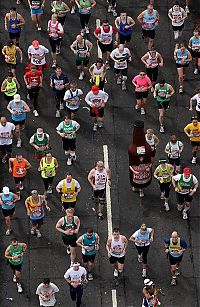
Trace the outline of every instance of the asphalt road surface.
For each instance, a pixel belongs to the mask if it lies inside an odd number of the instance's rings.
[[[77,162],[71,167],[67,167],[60,138],[56,135],[55,128],[65,115],[63,111],[61,119],[55,119],[55,102],[49,86],[50,65],[44,74],[45,78],[44,87],[41,91],[39,101],[40,118],[35,118],[32,113],[28,115],[27,125],[22,137],[23,145],[21,152],[32,164],[32,168],[25,182],[25,188],[22,199],[16,205],[17,209],[13,222],[13,235],[17,237],[20,242],[26,242],[28,246],[23,267],[23,294],[17,294],[16,286],[11,280],[11,272],[4,258],[4,251],[10,242],[10,238],[4,235],[4,221],[1,213],[0,236],[0,307],[34,307],[39,306],[38,299],[35,294],[36,286],[47,276],[59,287],[60,291],[57,296],[57,306],[74,306],[71,302],[69,295],[69,290],[63,276],[70,263],[61,239],[61,235],[55,231],[55,223],[62,216],[60,200],[56,192],[48,198],[51,212],[46,214],[45,221],[42,230],[43,237],[39,239],[30,235],[30,226],[23,202],[31,190],[36,188],[41,194],[43,190],[42,180],[37,170],[38,163],[33,159],[33,149],[28,143],[30,137],[40,125],[45,131],[50,134],[53,155],[58,159],[59,167],[54,184],[64,177],[66,171],[71,169],[74,177],[80,182],[82,189],[76,208],[76,213],[81,219],[81,235],[87,227],[92,227],[100,234],[101,248],[95,263],[95,278],[84,291],[83,305],[88,307],[113,306],[111,291],[116,288],[118,307],[141,307],[143,281],[141,274],[141,268],[137,261],[137,254],[133,244],[129,244],[124,273],[118,286],[114,283],[112,270],[106,255],[104,246],[107,238],[107,220],[98,221],[92,209],[91,190],[87,180],[87,174],[97,160],[103,159],[103,145],[107,145],[109,153],[109,163],[113,176],[111,193],[113,226],[119,226],[122,233],[128,237],[144,222],[155,229],[155,240],[152,244],[149,254],[149,277],[164,290],[166,296],[161,299],[163,307],[198,307],[200,303],[199,281],[200,273],[199,268],[200,250],[199,239],[200,227],[199,192],[196,194],[188,221],[183,221],[181,215],[176,209],[176,200],[173,190],[170,196],[171,212],[164,212],[159,196],[158,183],[153,179],[151,186],[145,190],[145,197],[141,200],[138,195],[133,193],[129,185],[127,148],[132,139],[132,130],[133,122],[137,119],[144,119],[146,128],[153,128],[161,142],[158,148],[155,166],[163,152],[170,135],[175,132],[185,145],[183,156],[184,163],[192,168],[194,174],[199,178],[200,162],[195,166],[191,165],[191,149],[188,141],[183,132],[183,128],[190,120],[191,114],[188,110],[189,99],[199,83],[199,76],[193,75],[193,64],[190,65],[184,96],[178,94],[177,74],[173,58],[174,43],[172,29],[167,16],[167,12],[173,2],[165,0],[159,1],[155,0],[156,6],[161,16],[161,20],[156,35],[155,46],[164,58],[164,67],[160,71],[160,76],[165,77],[166,81],[174,86],[176,91],[167,114],[165,134],[159,134],[158,114],[155,102],[150,94],[146,117],[139,115],[134,108],[135,99],[131,80],[143,67],[140,58],[146,51],[146,46],[142,40],[140,27],[136,24],[130,48],[133,60],[129,67],[128,92],[122,92],[115,82],[113,69],[108,72],[108,83],[105,88],[110,97],[105,114],[105,128],[93,134],[88,113],[85,109],[81,108],[76,119],[82,125],[77,138]],[[33,39],[38,39],[40,43],[50,48],[45,30],[50,16],[50,1],[46,1],[45,12],[42,20],[43,32],[37,33],[30,19],[27,1],[23,0],[17,11],[26,18],[26,23],[21,36],[21,44],[24,54],[24,63],[17,66],[17,75],[21,85],[20,94],[26,99],[23,81],[24,66],[28,63],[27,50]],[[176,287],[170,287],[170,275],[169,264],[164,254],[163,245],[163,238],[171,234],[172,230],[177,230],[182,238],[186,239],[189,246],[182,263],[182,274]],[[64,40],[58,62],[71,79],[79,80],[75,67],[75,58],[68,48],[80,30],[79,18],[77,14],[73,16],[69,14],[66,19]],[[148,1],[139,1],[119,0],[117,11],[125,9],[136,21],[136,17],[144,8]],[[185,24],[184,38],[187,42],[192,33],[194,23],[199,17],[199,1],[194,1],[195,10],[191,12]],[[1,20],[0,30],[1,46],[7,41],[7,34],[3,29],[3,18],[9,7],[15,4],[14,0],[0,1]],[[97,0],[97,4],[90,22],[91,32],[95,29],[95,18],[103,19],[107,15],[105,7],[106,0]],[[1,165],[0,187],[7,185],[14,190],[14,183],[6,165]],[[83,89],[85,95],[89,91],[90,85],[87,78],[83,81],[78,81],[79,87]],[[9,116],[2,94],[0,114]],[[91,33],[89,37],[94,44],[92,59],[96,58],[97,54],[96,41]],[[6,75],[6,67],[1,56],[1,71],[0,82]],[[113,23],[115,18],[108,14],[109,21]],[[11,296],[13,301],[7,300]],[[15,146],[13,153],[17,152]]]

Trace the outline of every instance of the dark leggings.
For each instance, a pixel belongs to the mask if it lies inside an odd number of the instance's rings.
[[[58,21],[63,27],[65,22],[66,16],[66,14],[65,16],[59,17],[58,16]]]
[[[74,287],[70,286],[70,294],[72,301],[76,301],[76,306],[79,307],[81,306],[81,300],[83,293],[83,286],[80,285],[76,288],[72,288]]]
[[[33,101],[34,110],[37,110],[38,106],[38,99],[40,88],[41,87],[34,87],[36,88],[27,89],[28,91],[29,96],[30,100],[34,100]]]
[[[80,14],[79,12],[80,20],[80,21],[82,29],[86,28],[84,27],[88,25],[91,14]]]
[[[136,248],[137,250],[139,255],[143,254],[142,255],[142,262],[143,264],[147,264],[147,255],[149,250],[149,246],[151,245],[145,246],[137,246],[136,244]]]
[[[165,198],[169,198],[169,195],[171,186],[171,182],[165,183],[161,183],[159,182],[161,192],[164,192],[165,194],[164,196]]]
[[[49,177],[47,178],[41,178],[43,179],[44,187],[45,187],[45,191],[47,191],[50,184],[51,185],[52,185],[54,177]]]
[[[56,101],[56,109],[59,110],[60,110],[60,104],[63,103],[63,99],[65,94],[65,91],[59,90],[61,91],[57,90],[59,91],[55,91],[54,94]]]

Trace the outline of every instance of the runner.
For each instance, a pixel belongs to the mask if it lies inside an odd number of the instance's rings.
[[[142,304],[142,307],[155,307],[161,305],[157,297],[159,293],[164,296],[165,295],[162,291],[162,290],[157,288],[153,282],[149,279],[145,279],[144,282],[144,287],[142,292],[144,296]]]
[[[79,307],[81,306],[81,301],[83,293],[83,283],[87,283],[87,273],[84,267],[80,266],[80,264],[76,262],[77,263],[74,263],[72,267],[68,269],[64,275],[65,280],[67,281],[70,286],[70,295],[73,302],[76,302],[76,306]]]
[[[93,45],[89,40],[85,39],[80,35],[77,35],[76,39],[72,44],[70,47],[70,48],[72,51],[76,56],[76,66],[79,73],[79,80],[83,80],[85,74],[84,70],[87,71],[88,69],[89,60],[90,56],[91,48],[92,50]]]
[[[65,91],[69,84],[69,80],[66,74],[63,73],[61,67],[57,66],[55,70],[56,71],[52,73],[50,77],[50,85],[51,87],[56,100],[56,118],[60,118],[60,112],[63,108],[64,109],[63,99],[64,97]]]
[[[109,24],[108,20],[104,20],[102,23],[102,25],[94,31],[94,35],[97,39],[98,45],[101,50],[102,53],[105,58],[106,62],[106,68],[109,69],[110,69],[109,61],[110,57],[110,53],[112,52],[113,48],[113,41],[115,46],[119,45],[118,44],[118,42],[119,34],[117,29]]]
[[[96,5],[96,1],[94,0],[75,0],[75,2],[78,8],[79,12],[80,22],[82,30],[81,31],[81,35],[83,36],[90,33],[89,26],[89,22],[93,9]]]
[[[60,49],[63,33],[64,35],[64,30],[62,25],[58,22],[58,18],[56,14],[54,14],[51,16],[51,20],[48,21],[48,24],[47,31],[49,35],[49,44],[50,42],[52,53],[51,51],[52,59],[52,67],[55,68],[56,66],[56,57],[59,53],[60,55]]]
[[[81,89],[77,88],[77,84],[75,81],[71,81],[69,87],[69,89],[65,91],[64,99],[63,99],[66,103],[66,107],[68,114],[72,120],[74,119],[79,109],[81,101],[82,101],[83,92]]]
[[[35,67],[34,65],[30,67],[30,71],[26,72],[24,76],[24,80],[27,90],[28,93],[27,98],[31,100],[33,100],[33,106],[34,108],[33,113],[35,117],[37,117],[39,116],[38,109],[38,100],[39,92],[43,85],[43,75],[41,71],[37,70],[36,65]]]
[[[124,268],[124,264],[126,251],[128,245],[128,241],[126,237],[125,236],[120,234],[119,228],[113,228],[112,235],[112,237],[107,240],[106,248],[110,264],[113,266],[114,270],[114,276],[116,279],[119,275],[119,273],[122,273]]]
[[[198,163],[197,162],[197,158],[196,157],[198,151],[199,153],[200,149],[200,122],[198,122],[198,120],[197,116],[193,116],[191,119],[191,123],[188,124],[184,129],[185,134],[187,135],[190,140],[190,141],[192,148],[192,155],[193,153],[192,161],[190,161],[194,164]]]
[[[75,262],[77,257],[77,242],[76,244],[77,239],[77,235],[79,231],[80,227],[80,220],[78,217],[74,215],[74,209],[70,208],[69,208],[65,210],[66,214],[65,217],[60,218],[57,223],[56,226],[56,230],[62,233],[62,239],[67,248],[67,254],[70,254],[71,264],[72,267]]]
[[[190,209],[192,200],[193,200],[193,196],[196,192],[199,185],[197,178],[192,174],[191,173],[191,169],[187,167],[183,169],[183,173],[173,176],[172,181],[173,186],[174,186],[176,194],[177,194],[177,200],[178,202],[177,207],[178,211],[182,211],[183,217],[183,219],[188,219],[188,216],[187,211]]]
[[[12,72],[9,72],[7,77],[3,82],[1,86],[1,92],[5,93],[4,94],[4,97],[8,103],[9,102],[12,100],[13,100],[14,95],[15,95],[20,87],[20,86],[16,78],[17,77],[14,77]]]
[[[114,18],[115,17],[117,16],[116,7],[116,0],[107,0],[108,5],[109,3],[108,9],[108,13],[112,13]]]
[[[73,178],[71,173],[69,172],[67,172],[65,178],[58,183],[56,187],[56,191],[61,195],[62,208],[66,209],[71,208],[75,208],[76,203],[79,192],[80,194],[81,188],[81,187],[78,181]]]
[[[155,169],[154,174],[154,176],[158,181],[160,187],[161,193],[160,199],[165,201],[164,204],[165,211],[169,211],[170,210],[169,203],[169,196],[172,180],[173,173],[174,171],[174,167],[170,164],[167,163],[166,159],[160,159],[159,162],[159,166]]]
[[[53,14],[57,14],[58,21],[64,28],[64,25],[67,14],[70,10],[69,6],[64,2],[62,0],[58,0],[56,1],[52,1],[51,4],[52,8],[52,12]]]
[[[145,136],[146,141],[151,147],[152,152],[151,153],[151,163],[153,164],[155,159],[156,149],[156,148],[159,144],[160,142],[159,138],[155,135],[153,129],[147,129]]]
[[[137,19],[140,24],[142,28],[142,37],[143,39],[147,39],[148,43],[148,48],[149,52],[152,48],[154,43],[155,34],[155,30],[158,25],[158,21],[160,20],[160,17],[157,11],[152,7],[154,6],[150,4],[146,7],[148,8],[138,15]]]
[[[101,128],[103,127],[103,123],[104,109],[107,103],[109,95],[104,91],[99,90],[98,86],[94,85],[93,85],[91,89],[91,91],[89,91],[85,98],[86,103],[90,106],[90,115],[92,119],[93,126],[92,130],[94,131],[92,132],[96,132],[98,127]]]
[[[47,202],[44,196],[43,195],[39,195],[37,190],[32,190],[31,192],[31,196],[30,196],[25,200],[25,204],[27,212],[27,214],[30,218],[31,224],[32,224],[31,233],[32,235],[36,235],[38,239],[42,237],[40,230],[41,226],[42,226],[45,213],[43,204],[44,204],[47,210],[50,211],[50,207],[49,207]]]
[[[175,93],[174,89],[168,82],[167,84],[163,78],[160,82],[155,85],[155,89],[153,95],[154,97],[157,101],[157,105],[159,113],[159,120],[160,128],[160,132],[163,133],[165,132],[164,121],[164,117],[166,112],[169,107],[170,100],[171,96]]]
[[[188,64],[192,61],[192,57],[191,54],[188,49],[187,50],[183,43],[179,44],[178,44],[177,48],[175,48],[174,53],[174,61],[175,59],[178,74],[179,88],[179,93],[182,94],[183,94],[184,89],[183,88],[183,83],[185,78],[186,68],[190,65]]]
[[[45,47],[44,46],[39,44],[38,40],[33,40],[32,45],[29,46],[28,51],[28,57],[31,63],[36,66],[38,70],[43,70],[47,65],[45,57],[49,52],[49,50]]]
[[[110,169],[105,168],[103,161],[98,161],[93,169],[89,172],[88,176],[88,180],[93,190],[93,196],[95,201],[95,205],[96,209],[95,210],[99,219],[103,219],[103,214],[104,208],[106,204],[106,184],[107,182],[110,187],[111,185],[111,173]]]
[[[41,176],[44,184],[45,191],[44,194],[46,198],[47,196],[47,194],[51,194],[53,193],[53,189],[52,186],[54,178],[56,175],[56,171],[59,166],[56,158],[52,156],[53,155],[49,152],[45,152],[45,157],[41,158],[40,163],[38,170],[39,171],[41,172]]]
[[[5,252],[5,257],[7,260],[13,273],[13,282],[16,282],[18,293],[22,293],[23,291],[21,283],[22,273],[21,273],[24,257],[23,257],[25,252],[27,248],[27,245],[24,243],[19,243],[17,239],[15,238],[14,237],[11,241],[11,243],[7,248]]]
[[[133,28],[135,24],[135,22],[131,17],[127,15],[127,12],[123,11],[119,14],[121,15],[115,19],[115,25],[118,30],[119,34],[120,45],[121,44],[126,44],[126,47],[128,43],[130,43],[133,31]]]
[[[88,228],[86,232],[81,237],[80,236],[76,242],[78,246],[80,246],[82,249],[82,258],[83,262],[87,269],[88,274],[87,275],[88,280],[91,281],[93,280],[93,276],[92,272],[94,268],[94,262],[96,254],[99,249],[100,243],[99,235],[92,230],[94,229]]]
[[[197,75],[199,73],[200,69],[200,35],[199,31],[200,31],[197,27],[197,29],[195,29],[193,33],[194,35],[189,40],[188,48],[190,52],[193,59],[195,65],[194,74]]]
[[[12,173],[13,178],[15,182],[18,198],[20,201],[20,191],[24,189],[23,182],[27,174],[27,171],[32,167],[28,160],[23,157],[22,154],[16,154],[16,157],[14,158],[9,158],[8,165],[9,163],[9,173]]]
[[[159,67],[163,67],[163,59],[160,53],[159,53],[155,50],[150,50],[152,51],[148,51],[142,58],[141,56],[141,60],[144,64],[146,69],[146,73],[147,75],[150,79],[152,83],[152,87],[151,90],[153,93],[155,85],[158,75],[158,69]]]
[[[8,236],[10,235],[12,230],[11,227],[11,222],[12,218],[15,213],[15,202],[18,201],[18,195],[11,192],[10,191],[8,187],[3,187],[2,193],[0,193],[0,204],[5,221],[6,226],[6,230],[5,235]]]
[[[91,81],[92,85],[97,85],[99,88],[99,90],[104,90],[105,83],[107,82],[106,77],[106,66],[103,62],[103,59],[99,58],[97,58],[96,62],[90,66],[89,71],[89,72],[91,76],[90,83]]]
[[[22,63],[23,59],[22,51],[21,50],[18,46],[14,45],[14,44],[13,40],[10,39],[4,47],[3,46],[2,53],[3,55],[7,64],[8,68],[8,72],[12,72],[12,73],[15,78],[16,74],[17,57],[17,53],[19,53],[20,57],[20,61],[18,62]]]
[[[17,138],[17,148],[19,148],[22,146],[21,135],[21,130],[23,130],[25,126],[26,117],[26,113],[31,111],[30,110],[30,109],[26,102],[22,100],[20,95],[19,94],[15,94],[13,98],[15,98],[9,102],[7,106],[7,110],[11,113],[11,117],[12,121],[16,128],[15,129],[15,135]]]
[[[136,102],[135,109],[138,110],[140,109],[141,115],[146,115],[145,108],[149,91],[150,90],[152,86],[150,78],[143,72],[140,72],[139,75],[137,75],[133,78],[132,83],[135,87],[135,92]]]
[[[17,11],[15,7],[11,7],[9,13],[6,13],[4,20],[5,24],[5,31],[8,31],[9,35],[9,38],[13,41],[16,46],[19,46],[19,42],[21,33],[21,25],[22,27],[25,23],[25,21],[24,19]]]
[[[31,17],[32,21],[36,24],[37,30],[40,31],[42,30],[41,25],[41,18],[43,14],[44,11],[43,10],[45,4],[45,0],[28,0],[28,2],[31,12]]]
[[[196,110],[198,121],[200,120],[200,88],[198,88],[196,89],[196,93],[195,95],[191,97],[189,104],[189,111],[193,111],[193,101],[196,101]]]
[[[114,66],[115,74],[117,78],[117,84],[121,84],[121,87],[123,91],[127,89],[126,84],[127,80],[128,62],[131,62],[132,60],[130,51],[128,48],[124,47],[126,45],[120,44],[119,44],[117,48],[116,48],[111,52],[110,57],[114,62]]]
[[[181,275],[180,274],[179,268],[183,257],[184,252],[187,250],[187,244],[185,240],[181,239],[176,231],[173,231],[171,235],[171,237],[166,237],[164,241],[166,255],[169,260],[171,268],[172,279],[171,280],[171,285],[175,286],[177,283],[177,276]]]
[[[2,163],[6,163],[10,156],[11,156],[12,150],[13,139],[15,130],[15,126],[13,123],[9,122],[8,122],[6,117],[1,117],[0,120],[0,150],[3,156],[2,157]]]
[[[46,133],[44,133],[43,128],[37,128],[37,131],[32,136],[29,141],[29,144],[35,148],[35,159],[39,161],[41,160],[41,158],[45,157],[46,153],[47,152],[48,152],[50,148],[50,143],[49,145],[50,138],[48,134]]]
[[[177,139],[176,135],[171,135],[170,140],[167,144],[165,148],[165,153],[167,153],[168,157],[169,164],[171,164],[174,168],[175,174],[180,173],[181,169],[181,154],[184,148],[184,146],[182,142]]]
[[[142,263],[143,270],[142,271],[142,276],[144,279],[147,275],[147,257],[149,250],[150,245],[154,238],[154,229],[152,228],[147,228],[145,224],[142,224],[139,230],[138,230],[128,239],[133,242],[134,242],[138,253],[138,262]]]
[[[39,299],[40,306],[51,306],[51,307],[55,306],[56,302],[55,294],[58,292],[59,292],[59,288],[53,283],[51,282],[49,278],[44,278],[43,283],[40,283],[37,288],[36,291],[36,295],[38,295]]]
[[[185,20],[187,18],[187,14],[185,11],[180,5],[178,1],[175,1],[173,4],[172,8],[170,8],[168,12],[168,16],[170,19],[172,23],[172,27],[174,32],[174,39],[177,40],[180,38],[181,38],[184,26]]]
[[[72,165],[72,161],[75,161],[76,159],[76,134],[80,128],[80,124],[73,120],[71,120],[69,116],[65,116],[65,119],[57,126],[56,130],[57,134],[61,136],[62,138],[63,145],[63,149],[67,158],[67,165],[70,166]]]

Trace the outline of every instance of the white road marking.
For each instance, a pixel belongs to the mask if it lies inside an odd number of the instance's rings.
[[[111,197],[110,188],[107,181],[106,188],[106,193],[107,215],[108,232],[108,237],[111,237],[112,235],[112,214],[111,201]],[[109,168],[108,155],[108,147],[107,145],[103,145],[104,160],[104,164],[106,168]]]
[[[112,291],[112,301],[113,307],[117,307],[117,296],[116,291],[114,288]]]
[[[107,213],[107,217],[108,233],[108,237],[111,237],[112,235],[112,228],[113,230],[112,223],[112,213],[111,198],[110,187],[107,181],[106,188],[106,195]],[[108,168],[109,168],[109,160],[108,147],[107,145],[103,145],[104,163],[105,167]],[[112,307],[117,307],[117,294],[115,289],[112,289]]]
[[[98,43],[97,43],[98,57],[99,58],[103,58],[101,50],[98,45]],[[99,28],[101,24],[100,19],[96,19],[96,28]]]

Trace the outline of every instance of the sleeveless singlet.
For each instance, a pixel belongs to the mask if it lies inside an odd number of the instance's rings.
[[[121,234],[118,241],[115,241],[113,237],[112,238],[110,252],[111,256],[117,257],[120,258],[125,256],[125,252],[124,247],[125,249],[125,244],[126,243],[122,242]]]

